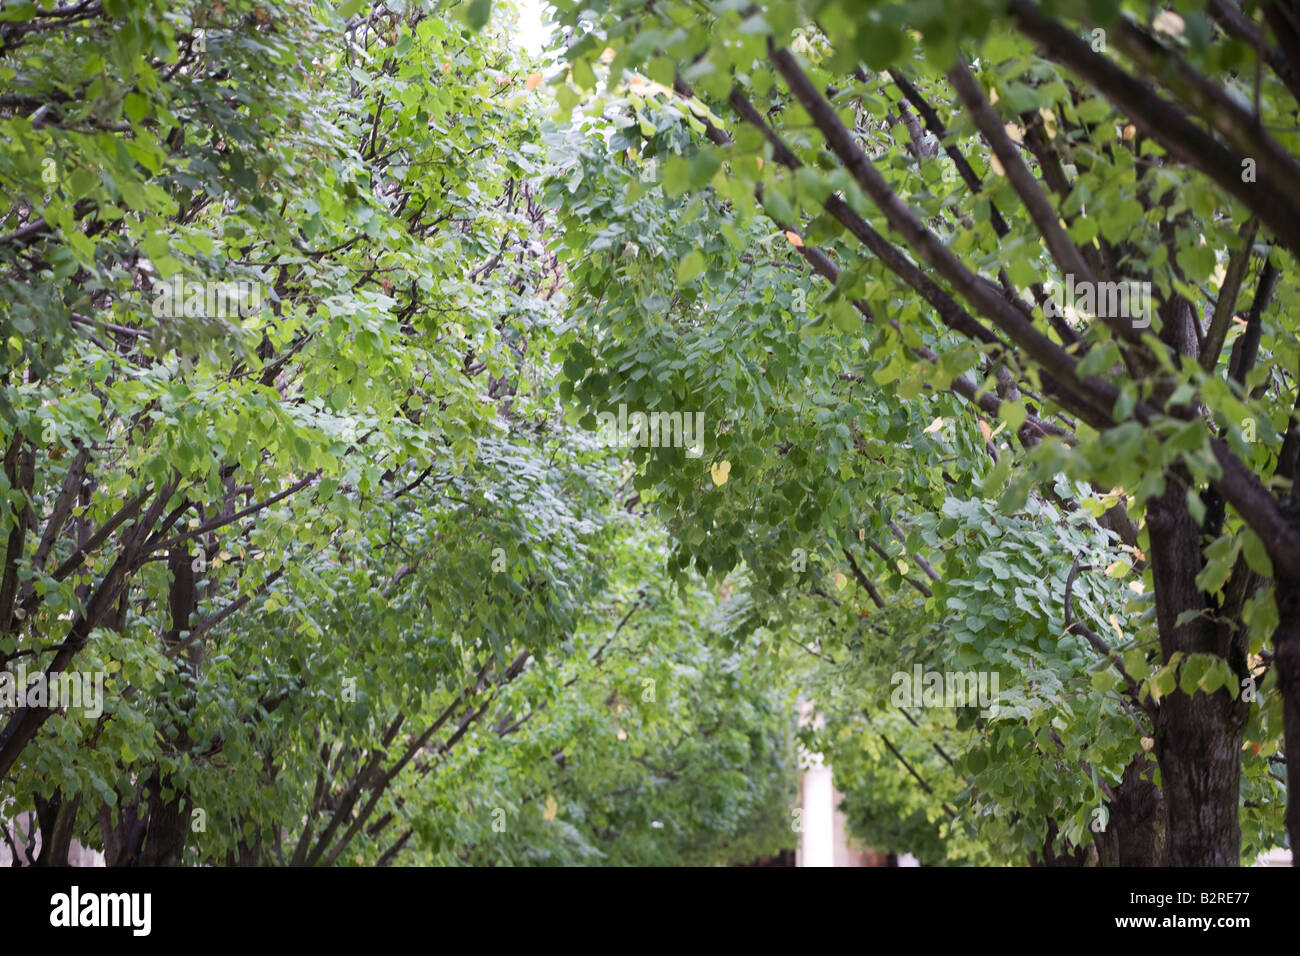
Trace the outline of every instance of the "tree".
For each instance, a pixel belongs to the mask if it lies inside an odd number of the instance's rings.
[[[74,673],[103,678],[102,713],[33,699],[0,717],[0,808],[37,814],[42,848],[11,846],[14,856],[44,864],[64,862],[73,839],[102,848],[110,865],[392,863],[395,859],[525,861],[591,858],[607,830],[637,834],[615,858],[714,860],[770,848],[789,795],[788,726],[778,672],[752,664],[752,685],[734,676],[749,661],[709,645],[710,629],[697,624],[661,647],[645,643],[691,610],[708,615],[708,594],[653,613],[654,628],[620,617],[667,599],[608,565],[611,552],[641,573],[661,542],[628,521],[619,496],[620,458],[565,423],[551,381],[558,275],[533,187],[544,169],[526,63],[456,4],[323,8],[303,3],[195,5],[162,12],[152,4],[120,2],[55,8],[18,5],[0,26],[4,135],[3,333],[0,663],[51,680]],[[666,848],[645,817],[645,790],[670,774],[693,784]],[[616,719],[628,721],[629,754],[593,774],[569,762],[596,751],[570,737],[572,727],[606,732]],[[662,670],[660,708],[644,707],[644,738],[618,709],[638,668]],[[534,856],[510,842],[484,848],[494,806],[528,811]],[[567,786],[600,801],[605,819],[556,826],[545,797]],[[715,693],[702,702],[683,693],[675,668],[692,668]],[[445,821],[470,809],[488,831]],[[601,647],[627,654],[611,677]],[[674,770],[697,730],[705,740]]]
[[[645,232],[647,186],[613,169],[601,187],[563,200],[580,221],[596,220],[571,248],[636,239],[636,256],[570,263],[573,275],[591,292],[582,320],[611,332],[574,337],[574,390],[591,406],[634,398],[709,408],[715,457],[730,476],[716,489],[645,454],[641,481],[680,525],[676,566],[727,572],[743,560],[774,594],[787,580],[795,546],[837,561],[879,610],[895,596],[883,594],[857,560],[873,551],[891,587],[910,588],[925,612],[906,627],[922,633],[944,608],[939,655],[1006,670],[1029,697],[1049,642],[1076,686],[1060,689],[1045,710],[1071,707],[1078,682],[1104,662],[1086,711],[1061,723],[1031,722],[1029,741],[995,718],[960,768],[986,799],[1003,785],[1023,803],[1025,774],[1004,772],[1027,744],[1071,773],[1086,772],[1113,808],[1144,805],[1153,780],[1143,745],[1157,760],[1166,828],[1163,859],[1176,865],[1238,863],[1242,847],[1241,811],[1277,806],[1274,750],[1285,722],[1288,751],[1297,746],[1293,163],[1282,142],[1296,109],[1287,50],[1291,29],[1275,4],[1261,23],[1229,5],[1180,5],[1157,16],[1108,4],[774,4],[706,15],[684,4],[558,5],[571,34],[563,109],[598,90],[591,113],[610,107],[618,128],[608,148],[625,152],[665,196],[672,228]],[[948,603],[973,566],[1015,575],[987,536],[951,540],[972,492],[998,506],[978,519],[995,530],[1034,518],[1044,527],[1066,520],[1087,532],[1083,542],[1055,535],[1039,566],[1037,606],[1009,649],[954,624],[1007,620],[1018,594],[983,590],[979,604]],[[1088,803],[1036,800],[1038,836],[1087,842]],[[955,456],[936,432],[957,416],[955,399],[981,421],[981,437]],[[1092,733],[1132,725],[1127,744],[1080,768]],[[645,334],[631,331],[631,284],[648,268],[643,307],[663,315]],[[861,644],[890,655],[907,646],[890,627],[857,626]],[[1099,581],[1087,600],[1070,592],[1107,570],[1132,590]],[[833,283],[818,304],[803,277],[811,273]],[[814,302],[802,336],[782,325]],[[1292,846],[1300,830],[1294,798],[1287,817]]]
[[[501,42],[490,2],[156,4],[118,0],[59,6],[21,2],[1,14],[0,287],[0,665],[44,684],[78,673],[103,677],[102,713],[35,696],[0,716],[0,808],[35,815],[42,843],[9,848],[30,862],[61,863],[74,840],[101,847],[112,864],[711,863],[749,859],[790,845],[795,741],[836,766],[852,826],[864,839],[935,862],[1227,864],[1300,833],[1300,582],[1296,303],[1295,34],[1289,5],[1206,4],[855,2],[557,4],[568,68],[544,71]],[[998,705],[939,707],[895,694],[913,669],[998,678]],[[792,727],[795,696],[811,698],[826,719]]]

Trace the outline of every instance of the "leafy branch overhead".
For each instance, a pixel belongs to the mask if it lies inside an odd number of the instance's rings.
[[[1179,0],[1159,7],[1122,0],[773,0],[767,3],[553,0],[538,54],[525,49],[533,5],[497,0],[218,1],[36,0],[0,11],[0,856],[61,863],[86,846],[114,865],[743,864],[796,847],[801,753],[825,757],[856,840],[933,864],[1235,865],[1300,839],[1300,328],[1300,141],[1300,10],[1290,1]],[[52,690],[82,675],[102,693],[73,705]],[[993,698],[949,700],[963,674]]]
[[[716,457],[734,464],[725,493],[699,492],[647,455],[641,481],[679,528],[677,566],[722,573],[742,567],[759,577],[768,619],[798,620],[788,607],[792,585],[830,598],[856,652],[882,659],[873,678],[841,679],[846,727],[887,703],[879,685],[917,655],[931,666],[993,668],[1032,700],[1042,693],[1041,667],[1056,675],[1046,701],[1018,715],[1032,724],[980,726],[980,765],[953,780],[953,793],[988,801],[998,779],[1013,781],[1004,812],[1039,860],[1092,842],[1088,811],[1117,787],[1152,788],[1148,765],[1159,766],[1164,861],[1236,864],[1244,848],[1271,844],[1256,810],[1281,814],[1279,787],[1298,760],[1280,756],[1282,711],[1300,713],[1293,625],[1300,556],[1295,500],[1297,335],[1291,326],[1296,112],[1287,20],[1225,4],[1179,4],[1176,11],[1094,4],[888,2],[717,6],[707,28],[687,4],[616,4],[606,17],[560,3],[572,75],[623,133],[574,146],[595,167],[621,152],[631,170],[553,197],[571,212],[572,255],[571,271],[588,292],[574,348],[587,371],[574,388],[588,403],[654,404],[665,377],[632,379],[626,356],[662,355],[675,393],[704,403],[719,424]],[[975,602],[949,592],[975,566],[997,567],[996,583],[1015,579],[995,540],[957,536],[953,508],[992,502],[993,529],[1032,517],[1047,550],[1015,549],[1034,595],[983,586]],[[1113,572],[1082,623],[1068,603],[1079,563]],[[794,552],[822,555],[823,575],[859,586],[855,608],[791,568]],[[637,260],[594,260],[576,250],[637,236]],[[859,737],[829,734],[832,763],[860,762]],[[1004,648],[1006,625],[1024,608],[1047,616]],[[901,602],[914,605],[906,623],[869,623]],[[1099,797],[1063,797],[1062,769]],[[916,580],[918,550],[940,574],[932,585]],[[665,234],[641,226],[665,208],[675,228]],[[1034,828],[1024,831],[1024,793],[1038,793]],[[1129,727],[1121,739],[1102,733],[1108,711]],[[1063,521],[1086,531],[1086,545],[1061,540]],[[631,313],[633,298],[662,317],[657,325]],[[1293,846],[1300,826],[1295,800],[1287,824]],[[653,135],[630,121],[650,109]],[[951,778],[956,765],[940,760],[932,776]],[[926,635],[911,655],[901,634]],[[987,827],[974,806],[967,833]],[[1031,741],[1042,769],[1022,763]],[[871,765],[898,755],[873,749]],[[671,301],[651,290],[676,285]],[[664,88],[645,98],[646,78]]]

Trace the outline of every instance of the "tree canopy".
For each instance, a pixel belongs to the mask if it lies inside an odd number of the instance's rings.
[[[523,51],[513,3],[471,0],[23,3],[0,13],[0,445],[0,662],[12,672],[102,674],[102,714],[39,700],[0,712],[0,823],[33,812],[47,864],[79,840],[116,865],[741,864],[794,846],[799,751],[825,755],[858,840],[935,864],[1235,865],[1300,839],[1300,449],[1296,256],[1300,249],[1300,8],[1291,3],[980,0],[554,3],[550,53]],[[943,704],[910,693],[913,673],[991,677],[996,702]]]

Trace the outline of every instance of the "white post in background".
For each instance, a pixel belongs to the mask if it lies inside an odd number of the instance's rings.
[[[834,796],[831,768],[824,765],[821,753],[809,756],[810,765],[803,775],[802,788],[802,828],[799,866],[808,867],[833,867],[835,863],[834,830]]]
[[[800,760],[805,769],[801,776],[800,796],[801,808],[800,820],[801,828],[796,866],[805,867],[832,867],[836,865],[835,854],[834,813],[835,801],[831,768],[825,765],[821,754],[810,754],[801,748]],[[799,700],[799,718],[802,726],[816,719],[818,726],[822,720],[815,712],[811,701]]]

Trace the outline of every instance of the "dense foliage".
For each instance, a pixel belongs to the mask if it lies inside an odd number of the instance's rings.
[[[6,6],[4,120],[4,312],[5,552],[0,653],[9,665],[107,674],[102,715],[34,706],[7,713],[0,736],[4,816],[36,810],[47,863],[76,840],[104,850],[109,863],[228,862],[480,862],[741,860],[781,847],[792,800],[791,707],[771,661],[712,641],[713,594],[695,587],[673,595],[656,583],[662,537],[627,506],[619,455],[563,421],[551,355],[563,295],[536,189],[549,164],[536,132],[541,110],[521,55],[450,8],[325,9],[311,4],[88,4],[71,11]],[[253,290],[224,310],[204,290],[243,279]]]
[[[829,715],[817,742],[840,772],[861,835],[938,859],[1232,864],[1284,838],[1283,710],[1300,717],[1294,597],[1300,537],[1291,489],[1297,458],[1295,285],[1292,278],[1294,159],[1293,24],[1275,3],[1256,14],[1229,4],[1178,3],[1164,11],[1114,3],[859,3],[643,4],[629,0],[603,13],[561,2],[570,73],[558,78],[560,111],[599,117],[616,131],[574,144],[575,170],[561,191],[576,307],[567,371],[583,404],[703,407],[717,424],[710,457],[726,481],[703,486],[658,453],[645,452],[639,483],[676,535],[675,568],[720,575],[745,567],[755,620],[781,633],[803,622],[830,665],[816,698]],[[998,674],[1005,693],[997,713],[899,708],[891,676],[917,667]],[[1300,809],[1292,802],[1290,842],[1300,833]]]
[[[34,813],[42,863],[65,860],[73,840],[103,850],[110,864],[704,864],[749,861],[793,846],[798,748],[826,755],[857,838],[932,863],[1234,864],[1300,836],[1300,735],[1300,544],[1297,287],[1300,7],[1270,3],[980,0],[554,3],[556,59],[532,59],[510,40],[517,9],[487,0],[165,3],[149,0],[20,1],[0,11],[0,543],[0,663],[12,670],[106,674],[102,714],[40,703],[0,714],[0,823]],[[998,682],[995,706],[898,698],[899,675],[974,673]],[[656,415],[656,431],[611,445],[608,423]],[[1077,294],[1104,287],[1124,296],[1119,312]]]

